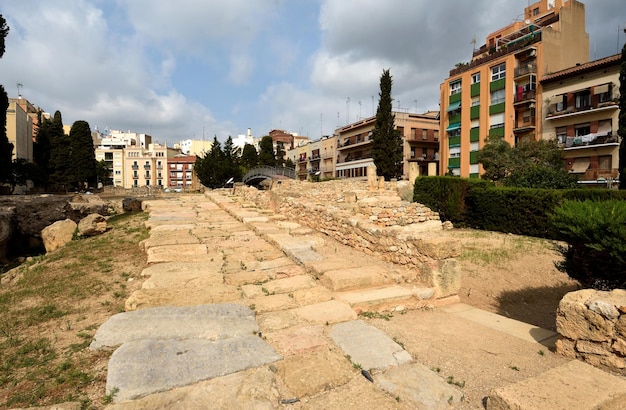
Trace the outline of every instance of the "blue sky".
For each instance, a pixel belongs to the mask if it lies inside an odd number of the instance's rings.
[[[331,133],[338,126],[372,115],[377,101],[380,73],[388,67],[393,77],[394,109],[422,112],[438,109],[439,85],[456,63],[470,60],[474,35],[482,45],[487,34],[519,18],[529,0],[448,0],[437,2],[418,0],[105,0],[2,0],[0,10],[10,28],[4,57],[0,61],[0,80],[11,97],[17,97],[19,82],[23,96],[49,113],[60,110],[66,124],[85,119],[92,128],[126,130],[151,134],[158,141],[170,144],[188,138],[225,140],[228,135],[244,134],[249,127],[257,138],[276,128],[309,136],[312,140]],[[592,59],[618,53],[626,38],[622,30],[626,21],[626,8],[621,0],[586,0],[587,23]]]

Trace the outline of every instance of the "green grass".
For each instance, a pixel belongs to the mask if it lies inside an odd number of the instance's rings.
[[[84,409],[98,407],[105,392],[106,369],[99,364],[110,353],[92,352],[87,349],[103,319],[122,310],[128,293],[127,284],[128,279],[139,274],[145,263],[145,255],[139,248],[138,243],[149,236],[144,224],[148,214],[134,213],[112,217],[107,222],[111,229],[102,235],[74,240],[52,253],[34,257],[17,268],[18,274],[15,280],[0,287],[0,395],[0,408],[46,406],[67,401],[79,401]],[[99,396],[93,396],[94,382],[102,386]],[[93,317],[99,318],[95,323]]]

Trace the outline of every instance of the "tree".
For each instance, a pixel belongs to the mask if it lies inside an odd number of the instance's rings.
[[[62,118],[60,111],[56,111],[54,115],[49,129],[50,147],[50,160],[49,164],[50,172],[51,188],[58,190],[66,190],[71,182],[68,174],[69,156],[69,137],[64,132]]]
[[[8,96],[3,86],[0,85],[0,159],[0,183],[10,182],[12,177],[12,154],[14,146],[9,142],[6,131],[6,112],[9,105]],[[5,37],[8,35],[9,29],[3,16],[0,13],[0,58],[2,57],[5,51]]]
[[[224,171],[224,153],[219,142],[215,136],[214,140],[210,151],[203,156],[205,157],[196,157],[195,168],[196,173],[201,183],[208,188],[215,188],[222,187],[229,177],[225,177],[226,173]]]
[[[619,146],[619,189],[626,189],[626,43],[622,49],[622,57],[620,61],[619,82],[619,108],[618,127],[617,134],[621,139]]]
[[[562,152],[554,140],[527,140],[520,142],[517,146],[512,148],[502,137],[489,137],[483,149],[478,152],[477,161],[483,165],[484,173],[481,177],[506,186],[534,188],[540,188],[563,189],[576,187],[576,177],[566,170],[562,157]]]
[[[253,145],[246,143],[243,148],[241,159],[241,164],[245,172],[256,166],[258,162],[258,156],[256,148]]]
[[[48,177],[50,173],[49,162],[50,164],[50,152],[51,148],[50,139],[50,129],[52,122],[49,118],[44,117],[41,110],[38,111],[38,120],[39,126],[37,130],[35,142],[33,145],[33,152],[34,162],[39,168],[41,176],[41,185],[48,186]]]
[[[88,187],[90,182],[95,182],[96,176],[96,162],[92,136],[89,124],[85,121],[75,121],[71,128],[69,138],[69,152],[68,181],[70,185],[80,190]]]
[[[259,148],[260,150],[258,158],[259,165],[272,166],[276,166],[276,160],[273,147],[273,141],[271,136],[264,136],[259,143]]]
[[[229,181],[231,177],[235,181],[241,180],[242,174],[239,162],[240,162],[240,148],[234,146],[233,141],[231,136],[229,136],[226,141],[224,145],[223,154],[223,163],[222,161],[223,172]]]
[[[275,161],[277,167],[283,167],[285,163],[285,159],[284,159],[286,152],[285,154],[284,146],[283,142],[279,141],[278,141],[276,145],[276,148]]]
[[[373,143],[372,148],[372,156],[377,169],[377,174],[384,177],[387,180],[402,176],[402,166],[403,144],[402,138],[398,130],[395,129],[395,116],[392,112],[392,100],[391,96],[392,84],[392,78],[388,69],[383,71],[380,80],[380,98],[376,114],[376,121],[372,136]]]

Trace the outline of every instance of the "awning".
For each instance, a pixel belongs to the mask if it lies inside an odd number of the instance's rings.
[[[588,169],[590,164],[590,160],[587,158],[576,158],[574,163],[571,169],[570,168],[570,173],[584,173]]]
[[[454,122],[456,123],[452,123],[447,127],[446,131],[448,132],[456,130],[460,128],[461,124],[460,122]]]
[[[446,111],[449,112],[453,111],[459,108],[462,102],[458,101],[457,102],[451,103],[447,109]]]
[[[602,94],[604,93],[608,93],[609,89],[609,85],[608,83],[606,84],[594,87],[594,95]]]

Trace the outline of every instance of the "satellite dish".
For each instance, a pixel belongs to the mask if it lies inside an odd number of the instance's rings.
[[[529,19],[526,19],[525,22],[528,26],[531,22]]]
[[[322,173],[319,171],[318,171],[314,174],[317,176],[318,176]]]

